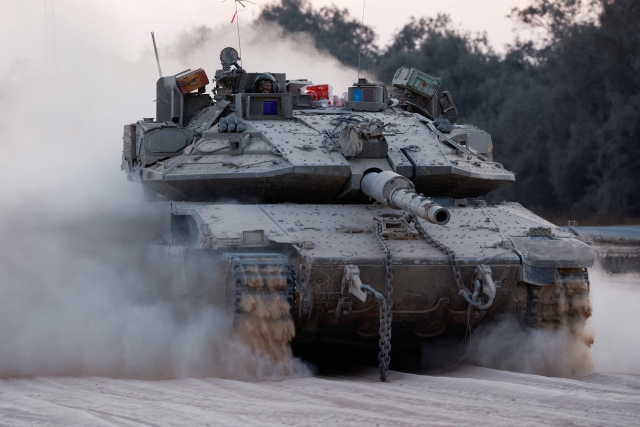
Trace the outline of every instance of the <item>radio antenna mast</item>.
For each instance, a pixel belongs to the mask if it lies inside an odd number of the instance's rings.
[[[360,77],[361,61],[362,40],[361,38],[361,40],[359,49],[358,60],[358,82]],[[364,19],[366,3],[366,0],[363,0],[363,9],[362,13],[361,26],[364,27]]]
[[[235,11],[234,18],[232,18],[232,22],[233,24],[233,19],[237,18],[236,22],[237,26],[237,31],[239,47],[240,60],[240,64],[242,67],[242,55],[241,42],[239,21],[240,21],[238,14],[238,7],[237,9],[238,0],[234,1],[235,7]]]
[[[155,39],[153,30],[151,33],[154,49],[157,62],[158,69],[160,77],[161,79],[162,77],[162,75],[160,63],[158,53]]]
[[[235,12],[232,18],[231,23],[232,24],[236,21],[237,29],[238,40],[239,54],[240,65],[242,68],[242,56],[241,41],[239,21],[239,17],[238,13],[244,11],[242,10],[239,11],[237,5],[240,4],[243,8],[247,7],[242,3],[245,2],[256,4],[249,0],[234,0]],[[223,0],[223,4],[224,2],[227,0]]]

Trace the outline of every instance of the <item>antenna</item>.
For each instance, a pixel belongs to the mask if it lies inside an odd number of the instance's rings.
[[[361,60],[362,40],[361,40],[359,49],[358,60],[358,82],[360,78]],[[366,0],[363,0],[363,10],[362,15],[361,26],[364,27],[364,17],[366,4]]]
[[[242,68],[242,58],[241,39],[240,34],[239,17],[238,13],[244,11],[242,10],[238,11],[238,6],[237,8],[238,2],[243,8],[247,7],[242,3],[245,2],[256,4],[249,0],[234,0],[235,12],[231,21],[231,25],[235,21],[237,25],[237,30],[239,50],[239,55],[240,65]],[[226,0],[221,1],[224,3]]]
[[[238,2],[237,0],[234,2],[235,6],[235,11],[234,18],[231,19],[233,20],[235,18],[237,18],[236,22],[237,26],[238,41],[239,45],[240,63],[242,67],[242,52],[241,45],[240,28],[239,23],[240,19],[238,15],[238,10],[237,6]],[[243,7],[242,3],[240,3]]]
[[[161,79],[162,77],[162,75],[160,63],[155,39],[154,32],[152,31],[151,33],[154,49],[157,62],[158,69],[160,77]]]

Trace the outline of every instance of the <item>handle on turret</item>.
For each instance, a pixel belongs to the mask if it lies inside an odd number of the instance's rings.
[[[407,178],[391,171],[386,171],[382,172],[370,172],[365,175],[361,182],[361,188],[363,193],[381,203],[397,209],[401,209],[405,211],[439,225],[444,225],[448,223],[450,218],[450,214],[448,210],[435,203],[432,199],[423,196],[416,193],[414,189],[414,184]]]

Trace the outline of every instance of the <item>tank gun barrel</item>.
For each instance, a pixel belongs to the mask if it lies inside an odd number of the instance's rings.
[[[439,225],[445,225],[450,220],[450,215],[449,211],[436,203],[431,199],[418,194],[414,189],[414,184],[407,178],[391,171],[385,171],[383,172],[370,172],[365,175],[361,182],[361,188],[364,194],[373,198],[380,203],[390,206],[396,209],[400,209]]]

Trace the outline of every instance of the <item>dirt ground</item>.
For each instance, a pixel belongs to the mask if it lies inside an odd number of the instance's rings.
[[[141,381],[125,379],[56,377],[4,380],[0,382],[0,424],[8,426],[59,425],[133,426],[152,425],[178,426],[193,425],[233,426],[399,426],[452,425],[601,425],[637,425],[640,414],[640,375],[594,373],[579,381],[507,372],[465,365],[443,375],[433,376],[392,372],[388,383],[379,383],[374,369],[349,376],[293,379],[275,382],[251,383],[211,378],[156,381]]]

